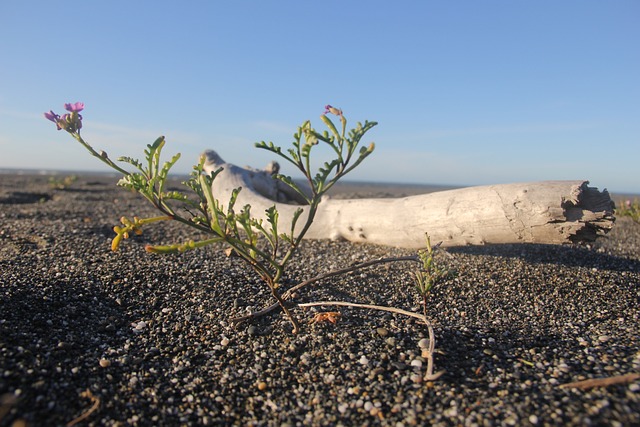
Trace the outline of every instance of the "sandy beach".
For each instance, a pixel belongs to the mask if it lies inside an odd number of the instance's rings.
[[[640,425],[640,231],[640,224],[619,217],[611,233],[590,244],[564,246],[521,244],[451,248],[438,259],[456,273],[431,294],[429,312],[436,334],[435,368],[446,372],[435,382],[422,381],[426,366],[420,347],[428,333],[417,321],[395,314],[343,307],[293,308],[303,330],[294,336],[285,317],[278,312],[233,328],[228,319],[257,310],[273,302],[267,289],[239,260],[225,257],[223,245],[166,257],[145,253],[144,245],[181,242],[197,237],[175,224],[162,223],[125,242],[119,252],[109,250],[114,227],[122,216],[152,216],[156,212],[140,197],[115,186],[116,178],[84,174],[64,189],[53,189],[45,175],[1,174],[0,185],[0,426],[94,426],[225,425],[260,426],[335,425],[436,426],[549,425]],[[299,292],[296,302],[331,300],[386,305],[420,313],[420,302],[411,278],[412,264],[396,262],[325,280]],[[376,258],[414,254],[409,250],[336,241],[307,241],[292,262],[283,286],[291,286],[319,274]],[[396,197],[438,190],[434,187],[349,183],[335,189],[335,197]],[[583,389],[564,385],[591,379],[612,379],[614,384]],[[336,322],[312,322],[316,313],[326,311],[340,312]]]

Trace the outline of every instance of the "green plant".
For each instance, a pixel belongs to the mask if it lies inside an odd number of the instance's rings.
[[[53,189],[60,190],[64,190],[71,186],[77,179],[77,175],[70,175],[63,178],[59,178],[53,176],[48,179],[49,186]]]
[[[135,172],[130,172],[114,163],[104,151],[97,151],[81,137],[83,103],[65,104],[66,114],[60,116],[50,110],[44,117],[54,122],[59,130],[65,130],[88,150],[93,156],[124,175],[117,184],[139,193],[161,212],[161,216],[140,219],[136,217],[132,221],[125,217],[121,219],[122,226],[113,227],[116,234],[111,247],[116,251],[122,239],[129,238],[131,233],[140,234],[143,226],[153,222],[170,220],[179,222],[211,235],[208,239],[161,246],[147,245],[146,251],[157,253],[169,253],[190,250],[221,242],[226,243],[259,275],[269,288],[272,295],[291,321],[294,333],[299,330],[298,322],[287,307],[281,295],[280,286],[286,267],[313,221],[322,197],[335,183],[360,164],[374,149],[373,143],[365,147],[359,145],[365,133],[378,123],[372,122],[359,123],[347,134],[346,129],[347,121],[341,110],[328,105],[321,118],[328,130],[321,133],[312,128],[310,121],[306,121],[294,135],[293,146],[285,151],[271,142],[259,142],[256,146],[274,153],[295,166],[303,175],[311,190],[310,196],[289,176],[277,174],[276,177],[304,197],[308,205],[297,210],[290,228],[282,233],[278,226],[278,212],[275,205],[266,210],[266,222],[254,218],[251,214],[251,205],[246,205],[238,209],[235,204],[241,188],[235,189],[228,206],[222,206],[212,192],[212,184],[221,169],[208,175],[204,173],[205,156],[201,157],[185,184],[191,194],[175,191],[165,191],[165,184],[170,170],[180,157],[178,153],[161,165],[161,154],[166,140],[161,136],[145,150],[145,163],[129,157],[121,157],[116,160],[133,168]],[[311,159],[313,147],[321,142],[327,144],[336,156],[313,172]],[[326,113],[338,115],[341,125],[340,132]],[[307,214],[301,227],[296,232],[296,226],[306,208]]]
[[[59,116],[52,111],[45,113],[45,117],[70,134],[94,156],[123,175],[118,185],[139,193],[149,201],[162,215],[148,218],[121,218],[122,225],[114,227],[115,235],[111,249],[116,250],[121,242],[132,234],[139,234],[146,225],[160,221],[177,221],[209,235],[208,239],[161,246],[147,245],[146,251],[158,253],[172,253],[190,250],[221,242],[225,243],[261,277],[277,302],[248,316],[231,320],[236,323],[265,314],[280,307],[293,324],[294,333],[298,332],[299,326],[287,303],[298,290],[329,277],[383,263],[403,261],[417,262],[420,267],[412,273],[416,288],[421,299],[423,313],[419,314],[391,307],[340,301],[324,301],[298,304],[299,307],[334,305],[388,311],[424,321],[429,334],[428,344],[423,354],[428,363],[425,380],[436,380],[443,372],[433,373],[435,339],[432,325],[427,315],[428,298],[435,286],[442,283],[451,275],[450,271],[441,267],[435,256],[440,245],[433,245],[426,234],[426,247],[413,256],[373,260],[340,270],[322,274],[284,290],[281,286],[286,267],[313,221],[322,197],[334,184],[360,164],[374,149],[374,145],[360,146],[361,138],[377,123],[371,122],[360,123],[347,134],[347,121],[341,110],[328,106],[321,119],[328,129],[321,133],[312,128],[310,121],[304,122],[295,134],[292,147],[285,150],[270,142],[256,143],[258,148],[267,150],[284,159],[302,173],[312,192],[307,193],[289,176],[275,174],[277,178],[302,196],[307,204],[300,208],[284,232],[279,229],[279,215],[275,205],[266,210],[266,220],[259,220],[252,216],[250,205],[237,208],[236,203],[241,187],[235,190],[229,202],[224,207],[212,191],[212,184],[222,169],[207,174],[204,170],[205,157],[201,157],[185,184],[189,192],[167,191],[165,186],[169,171],[179,159],[179,153],[162,164],[160,159],[165,142],[164,136],[147,146],[144,163],[126,156],[116,159],[134,169],[133,173],[119,166],[103,151],[95,151],[81,136],[83,103],[65,104],[66,114]],[[314,172],[311,160],[313,148],[320,143],[327,144],[334,158],[326,162]],[[615,212],[640,223],[640,202],[627,200]],[[340,130],[326,114],[336,115],[340,121]],[[303,223],[297,228],[298,220]]]
[[[281,283],[286,267],[313,221],[323,195],[340,179],[360,164],[374,149],[373,143],[365,147],[360,146],[361,138],[378,123],[365,121],[346,133],[347,121],[341,110],[328,105],[321,119],[328,129],[321,133],[312,128],[310,121],[305,121],[295,134],[291,149],[284,150],[271,142],[258,142],[255,147],[270,151],[290,163],[303,174],[311,192],[304,191],[290,176],[276,174],[275,178],[289,186],[307,202],[305,206],[298,208],[285,232],[279,232],[279,215],[275,205],[266,210],[266,221],[252,217],[250,204],[237,209],[236,204],[241,188],[235,188],[227,205],[223,206],[212,191],[212,183],[221,172],[221,168],[208,174],[204,171],[205,156],[194,166],[189,179],[184,182],[187,192],[166,191],[166,181],[170,170],[180,157],[180,153],[161,164],[161,156],[165,141],[164,136],[147,146],[144,163],[129,157],[120,157],[116,161],[127,164],[135,171],[130,172],[114,163],[104,151],[97,151],[81,137],[83,103],[65,104],[66,114],[60,116],[52,111],[44,114],[46,118],[54,122],[59,130],[64,129],[94,156],[123,175],[117,185],[141,193],[162,215],[146,218],[120,218],[121,225],[113,227],[116,235],[112,241],[112,250],[116,251],[122,241],[132,234],[141,234],[144,226],[160,221],[176,221],[212,236],[204,240],[165,245],[148,245],[144,248],[149,252],[165,254],[188,251],[221,242],[225,243],[261,277],[270,290],[276,302],[268,307],[243,317],[231,319],[234,324],[266,314],[277,308],[281,308],[291,322],[295,334],[300,326],[286,303],[298,290],[324,279],[379,264],[404,261],[417,262],[421,266],[413,274],[417,290],[422,299],[423,315],[398,308],[338,301],[315,302],[297,305],[303,307],[318,305],[336,305],[387,311],[424,321],[429,333],[429,342],[425,356],[428,362],[425,380],[430,381],[437,379],[443,371],[433,374],[433,358],[435,343],[433,328],[427,316],[427,297],[434,286],[444,280],[451,273],[439,267],[434,257],[439,245],[432,246],[427,233],[426,248],[411,256],[377,259],[339,270],[321,274],[282,291]],[[321,142],[329,146],[335,157],[326,162],[313,174],[311,160],[313,148]],[[328,112],[340,118],[340,131],[328,116]],[[296,228],[297,221],[303,221],[302,226]]]
[[[640,223],[640,200],[636,198],[632,202],[629,198],[623,202],[621,201],[615,211],[616,214],[622,216],[626,216],[630,217],[633,221]]]
[[[449,270],[441,268],[435,260],[435,254],[441,243],[432,246],[429,235],[425,233],[426,241],[426,248],[418,251],[418,258],[422,265],[422,269],[418,269],[413,272],[414,281],[418,292],[422,299],[423,313],[426,318],[427,315],[427,298],[434,286],[439,283],[452,274]]]

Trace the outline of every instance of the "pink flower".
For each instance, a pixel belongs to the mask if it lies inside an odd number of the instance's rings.
[[[75,113],[82,111],[84,108],[84,103],[80,102],[77,102],[73,104],[69,103],[66,103],[64,106],[67,111],[72,112],[77,112]]]

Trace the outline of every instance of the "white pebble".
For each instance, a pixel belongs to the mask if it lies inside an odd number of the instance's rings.
[[[423,364],[421,360],[417,359],[415,359],[411,361],[411,366],[421,368]]]
[[[359,363],[363,365],[368,365],[369,361],[367,357],[363,355],[359,360]]]
[[[429,346],[429,339],[425,338],[422,338],[418,343],[419,348],[424,349],[428,348]]]
[[[231,341],[227,338],[226,337],[222,338],[222,339],[220,343],[221,345],[226,347],[229,343]]]

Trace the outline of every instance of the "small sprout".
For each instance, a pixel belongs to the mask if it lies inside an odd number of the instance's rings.
[[[51,188],[58,190],[64,190],[71,186],[77,179],[77,175],[71,175],[65,177],[61,179],[54,177],[49,177],[49,184]]]

